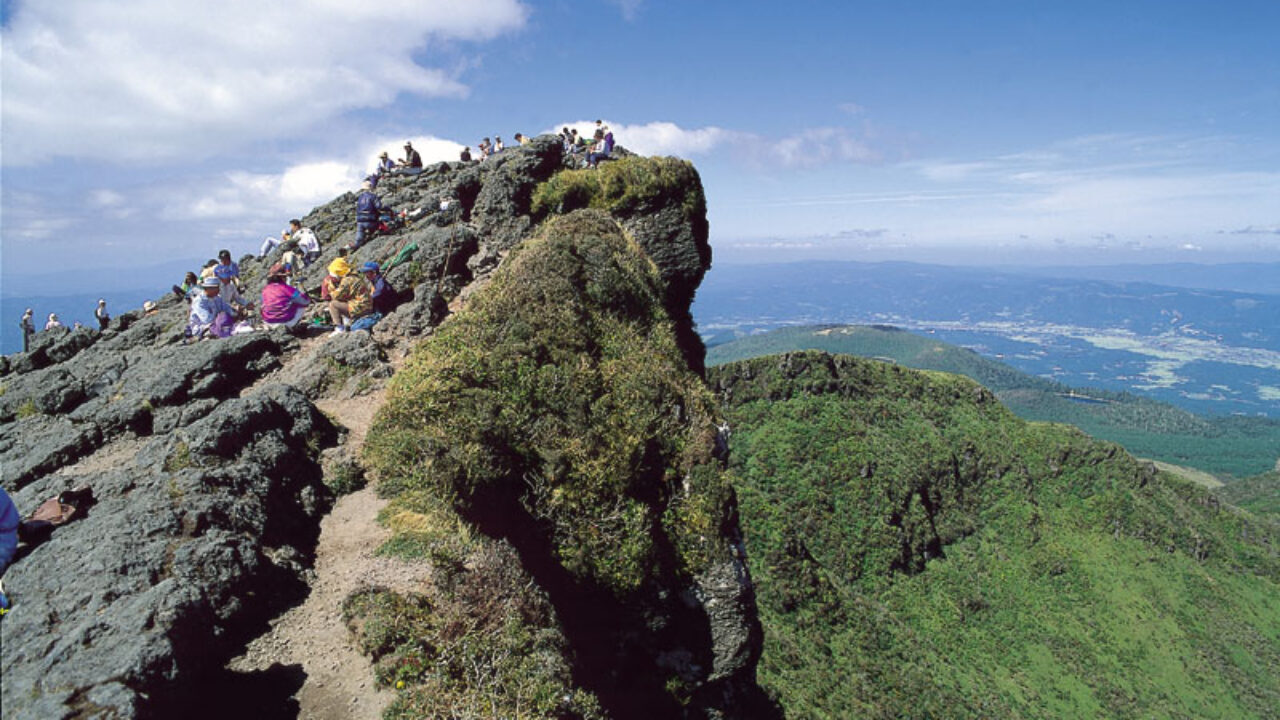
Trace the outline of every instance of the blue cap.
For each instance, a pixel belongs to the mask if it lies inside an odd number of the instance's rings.
[[[378,263],[370,261],[363,264],[360,269],[360,272],[376,272],[380,271],[380,267]]]

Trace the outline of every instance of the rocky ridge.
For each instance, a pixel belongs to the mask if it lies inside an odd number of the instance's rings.
[[[393,361],[449,316],[449,302],[483,284],[509,251],[531,234],[547,214],[571,210],[570,202],[541,213],[532,209],[535,189],[568,167],[555,138],[545,137],[481,163],[437,163],[415,178],[387,177],[379,188],[382,199],[412,219],[406,227],[374,239],[356,252],[354,261],[387,261],[412,244],[418,251],[387,274],[402,303],[371,331],[322,340],[264,332],[187,345],[181,341],[186,305],[167,295],[150,316],[139,310],[118,315],[108,329],[40,332],[29,352],[0,359],[0,478],[23,512],[64,489],[91,484],[99,503],[11,566],[5,582],[17,605],[0,626],[5,717],[164,717],[176,713],[214,716],[254,706],[254,716],[297,712],[289,697],[302,680],[288,667],[238,675],[223,667],[270,619],[306,595],[320,520],[335,500],[334,479],[361,473],[344,446],[347,432],[315,407],[317,402],[362,402],[393,374]],[[710,260],[703,208],[693,222],[655,195],[648,204],[611,208],[609,214],[655,261],[686,358],[700,371],[701,355],[687,305]],[[354,235],[354,193],[314,209],[302,220],[322,238],[324,257],[299,275],[306,288],[317,287],[328,263]],[[250,296],[256,295],[271,261],[245,257],[239,263]],[[750,656],[742,638],[708,638],[708,653]],[[708,613],[754,613],[749,605],[726,611],[723,604]],[[755,622],[737,615],[728,625]]]

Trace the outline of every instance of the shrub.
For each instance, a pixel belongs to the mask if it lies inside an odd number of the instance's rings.
[[[543,218],[551,214],[566,214],[575,210],[589,208],[604,210],[619,216],[626,216],[674,205],[680,206],[689,221],[705,216],[705,197],[692,164],[676,158],[628,156],[603,164],[595,169],[561,171],[536,188],[533,195],[532,210],[535,218]]]
[[[716,553],[727,552],[719,540],[730,493],[727,477],[709,455],[714,439],[714,402],[699,378],[685,364],[660,299],[659,283],[649,259],[604,215],[585,211],[552,221],[537,238],[519,246],[471,305],[418,347],[389,386],[387,401],[375,420],[364,452],[385,493],[427,490],[474,519],[518,499],[549,536],[560,564],[576,577],[625,595],[660,573],[698,573]],[[665,528],[679,557],[665,558],[658,538]]]

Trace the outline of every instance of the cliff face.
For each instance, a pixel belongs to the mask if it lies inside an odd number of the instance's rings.
[[[569,689],[581,714],[633,715],[627,702],[674,713],[748,715],[758,692],[751,677],[760,637],[727,480],[715,450],[714,414],[698,381],[703,354],[687,312],[692,293],[710,261],[701,188],[693,168],[675,160],[628,158],[593,171],[609,188],[577,196],[601,211],[554,222],[575,203],[534,202],[549,180],[587,176],[565,170],[558,142],[548,136],[479,164],[439,163],[415,178],[386,178],[379,190],[385,203],[406,211],[411,223],[358,249],[354,262],[409,256],[387,274],[402,303],[372,331],[319,341],[263,332],[183,346],[184,303],[166,295],[155,314],[122,313],[108,329],[41,332],[32,350],[0,361],[0,449],[4,484],[24,513],[63,489],[91,484],[99,503],[17,562],[5,578],[16,607],[1,623],[5,716],[154,717],[247,712],[264,698],[288,698],[296,678],[231,674],[222,667],[267,620],[304,596],[320,520],[333,501],[332,468],[352,469],[345,432],[315,408],[316,401],[363,402],[393,374],[393,361],[427,336],[441,335],[414,353],[412,378],[396,380],[400,400],[384,414],[372,441],[402,443],[375,461],[379,476],[410,510],[431,510],[470,540],[465,565],[441,558],[442,601],[423,615],[421,599],[353,598],[347,613],[389,612],[434,621],[465,616],[476,625],[535,628],[539,658],[527,669]],[[305,287],[316,288],[336,250],[354,236],[354,195],[348,193],[303,218],[323,240],[325,255],[298,277]],[[394,419],[437,393],[453,402],[439,432],[409,441]],[[256,295],[270,261],[240,260],[249,297]],[[563,381],[590,375],[583,394],[567,398]],[[474,301],[437,330],[460,294]],[[449,476],[425,468],[453,467]],[[529,249],[513,250],[538,233]]]

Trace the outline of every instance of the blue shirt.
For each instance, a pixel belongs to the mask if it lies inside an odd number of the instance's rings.
[[[225,264],[219,263],[214,267],[214,275],[225,283],[231,281],[231,279],[239,276],[239,271],[238,266],[234,261],[229,264]]]

